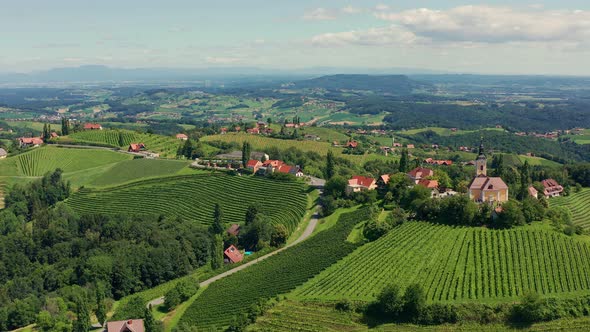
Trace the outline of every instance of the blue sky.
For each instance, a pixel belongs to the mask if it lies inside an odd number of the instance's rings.
[[[173,67],[192,68],[222,66],[250,66],[287,69],[321,66],[368,68],[408,67],[457,72],[494,73],[590,75],[590,1],[574,0],[550,1],[504,1],[470,2],[450,0],[410,1],[260,1],[118,0],[91,1],[87,0],[20,0],[3,2],[0,14],[0,72],[27,71],[57,67],[100,64],[116,67]]]

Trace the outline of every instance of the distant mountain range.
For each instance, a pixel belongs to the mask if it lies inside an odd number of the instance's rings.
[[[402,74],[441,74],[443,73],[425,70],[401,68],[379,69],[352,68],[319,67],[290,70],[264,69],[253,67],[220,67],[196,69],[156,68],[138,68],[134,69],[116,68],[97,65],[87,65],[78,67],[57,68],[29,73],[0,73],[0,83],[9,84],[78,83],[112,83],[139,82],[148,83],[171,82],[200,82],[208,80],[229,81],[257,77],[263,77],[277,79],[303,79],[316,77],[324,75],[345,74],[364,74],[379,75]]]
[[[377,75],[355,74],[339,74],[337,75],[329,75],[295,82],[294,85],[297,88],[323,88],[329,90],[346,90],[369,91],[380,93],[389,93],[399,95],[412,93],[413,89],[432,87],[427,83],[421,83],[412,79],[405,75]]]

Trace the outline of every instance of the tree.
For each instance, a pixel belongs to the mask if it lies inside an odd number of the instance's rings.
[[[259,210],[257,206],[252,204],[248,206],[245,215],[245,224],[248,225],[252,223],[256,218],[256,217],[259,212]]]
[[[214,204],[213,220],[213,224],[212,224],[210,229],[210,233],[215,235],[220,234],[222,234],[224,230],[223,217],[223,213],[221,207],[219,203]]]
[[[243,142],[242,149],[242,164],[244,167],[246,166],[251,154],[251,147],[250,143],[246,142]]]
[[[403,297],[404,307],[403,311],[405,316],[409,319],[415,322],[417,321],[426,306],[426,295],[421,285],[416,283],[409,286],[406,290]]]
[[[403,149],[401,155],[399,165],[399,170],[401,173],[405,173],[409,171],[409,158],[408,151],[407,149]]]
[[[104,287],[102,284],[98,284],[96,288],[95,293],[96,307],[95,314],[97,318],[99,323],[102,325],[106,320],[107,313],[107,309],[105,303],[105,294]]]
[[[153,316],[152,311],[151,312],[152,307],[150,304],[148,307],[144,306],[142,318],[143,318],[144,322],[145,331],[148,332],[157,332],[158,330],[158,326]]]
[[[329,150],[326,157],[326,166],[325,175],[327,180],[331,179],[335,174],[335,163],[333,151]]]
[[[283,245],[287,242],[288,236],[288,231],[286,227],[282,224],[276,224],[278,225],[274,225],[274,228],[271,237],[270,241],[270,245],[274,247],[279,247]]]
[[[272,123],[272,120],[269,116],[267,119],[267,123],[269,127],[270,127]]]
[[[339,198],[344,197],[344,196],[346,192],[346,187],[348,183],[348,181],[344,178],[339,176],[335,176],[325,182],[324,191],[326,195],[328,195],[332,196],[335,198]]]
[[[523,214],[522,209],[518,201],[510,200],[502,205],[502,212],[499,213],[497,218],[495,222],[495,225],[500,228],[510,228],[514,226],[525,225],[525,219]]]
[[[91,326],[90,321],[90,316],[87,304],[83,296],[79,296],[76,302],[76,319],[73,325],[73,332],[85,332],[89,331]]]
[[[537,293],[529,292],[523,296],[520,304],[515,306],[513,310],[512,319],[515,321],[527,322],[528,323],[537,322],[543,320],[545,315],[544,312],[546,307],[545,303]]]
[[[69,135],[70,131],[70,126],[69,119],[62,117],[61,120],[61,131],[62,135]]]
[[[221,235],[214,235],[211,244],[212,244],[211,257],[211,265],[213,269],[215,269],[220,268],[223,264],[223,250],[224,252],[223,244],[223,240]]]
[[[390,318],[397,319],[402,312],[404,307],[404,303],[403,298],[401,292],[401,288],[396,284],[392,284],[385,287],[377,297],[377,303],[379,311],[384,315]]]
[[[118,133],[118,145],[121,147],[125,146],[125,143],[123,134],[120,130]]]

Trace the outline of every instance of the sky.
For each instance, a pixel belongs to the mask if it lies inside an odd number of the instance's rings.
[[[59,67],[69,67],[92,64],[129,68],[157,67],[186,68],[227,67],[259,67],[269,69],[291,69],[318,67],[366,68],[411,68],[464,73],[590,75],[590,0],[485,1],[426,0],[404,1],[237,0],[233,1],[168,0],[164,1],[140,0],[0,0],[0,72],[27,72]]]

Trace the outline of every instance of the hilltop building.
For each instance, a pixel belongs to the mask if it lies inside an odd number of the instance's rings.
[[[487,158],[484,152],[483,140],[479,148],[479,154],[475,162],[476,170],[475,176],[469,186],[469,198],[479,203],[487,202],[488,203],[502,203],[508,201],[508,187],[500,177],[491,177],[487,176]]]

